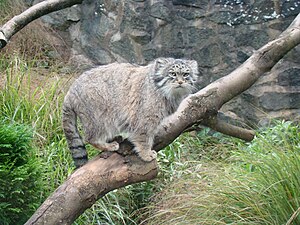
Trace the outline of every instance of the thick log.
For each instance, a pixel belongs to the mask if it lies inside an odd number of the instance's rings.
[[[149,163],[142,162],[137,156],[131,155],[124,157],[117,153],[105,153],[101,156],[98,156],[76,171],[47,199],[40,207],[33,216],[29,219],[25,225],[35,225],[39,224],[50,225],[72,224],[73,221],[88,208],[94,204],[96,200],[100,198],[110,191],[127,185],[153,179],[157,176],[158,168],[155,160]]]

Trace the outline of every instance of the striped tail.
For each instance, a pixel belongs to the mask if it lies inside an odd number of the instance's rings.
[[[85,164],[88,160],[87,152],[84,144],[77,127],[77,116],[73,109],[65,105],[64,103],[62,115],[62,120],[63,128],[67,141],[70,150],[75,164],[76,168],[78,168]]]

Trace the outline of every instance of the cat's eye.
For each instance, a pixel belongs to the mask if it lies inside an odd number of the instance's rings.
[[[169,75],[172,77],[176,77],[176,73],[174,72],[169,72]]]
[[[186,78],[191,74],[187,73],[184,73],[183,76],[185,78]]]

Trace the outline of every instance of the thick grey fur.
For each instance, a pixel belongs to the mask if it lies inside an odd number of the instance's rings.
[[[134,150],[143,161],[150,161],[156,158],[156,152],[151,150],[155,133],[157,128],[164,118],[171,114],[175,111],[182,100],[190,94],[197,91],[198,71],[198,66],[196,61],[192,60],[165,58],[158,58],[153,62],[146,66],[140,66],[124,63],[115,63],[98,67],[84,73],[73,83],[65,97],[63,108],[63,127],[69,147],[71,151],[76,167],[82,166],[87,160],[87,154],[84,143],[77,128],[77,118],[79,118],[82,124],[85,142],[89,143],[100,150],[115,151],[119,149],[119,145],[116,141],[111,142],[115,137],[121,135],[129,140],[135,146]]]

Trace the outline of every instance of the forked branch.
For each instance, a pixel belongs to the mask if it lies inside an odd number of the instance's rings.
[[[300,43],[300,13],[298,15],[287,29],[276,39],[268,43],[255,52],[250,58],[230,74],[219,79],[204,88],[198,92],[184,99],[176,112],[169,117],[162,125],[156,137],[155,148],[157,150],[167,146],[187,128],[191,126],[196,122],[205,125],[209,126],[218,131],[227,133],[228,131],[224,124],[216,126],[209,120],[217,114],[222,105],[249,88],[257,81],[260,76],[266,72],[270,71],[273,66],[286,54],[292,49]],[[247,139],[248,134],[241,139]]]

